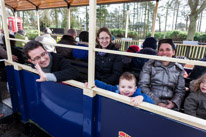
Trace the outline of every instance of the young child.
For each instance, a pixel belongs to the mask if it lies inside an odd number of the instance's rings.
[[[107,84],[101,81],[97,80],[95,80],[95,84],[97,87],[111,91],[125,96],[131,97],[131,104],[134,104],[136,106],[140,104],[143,101],[154,104],[153,103],[153,100],[148,96],[145,94],[141,93],[141,89],[139,87],[137,88],[136,84],[136,80],[135,76],[132,73],[126,72],[122,74],[119,80],[119,85],[114,86],[110,85]]]
[[[206,74],[204,74],[199,78],[197,79],[192,81],[190,84],[190,88],[191,92],[187,98],[186,99],[184,105],[184,112],[187,114],[199,117],[200,118],[206,119]]]

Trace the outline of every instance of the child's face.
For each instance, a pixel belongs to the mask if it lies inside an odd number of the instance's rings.
[[[201,92],[206,93],[206,79],[205,80],[204,78],[200,84],[200,88]]]
[[[125,79],[121,79],[119,83],[119,90],[121,95],[128,96],[132,96],[136,90],[137,89],[136,84],[134,80],[131,80],[129,81]]]

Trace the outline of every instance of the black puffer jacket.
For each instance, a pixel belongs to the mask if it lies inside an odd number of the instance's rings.
[[[57,82],[68,80],[75,79],[75,80],[79,78],[79,71],[73,66],[69,63],[69,60],[63,57],[62,56],[55,53],[50,53],[52,57],[52,62],[51,73],[52,73],[56,76],[57,80]]]
[[[63,56],[67,58],[72,58],[72,50],[74,49],[71,48],[57,47],[56,48],[57,53],[62,55]],[[63,35],[63,36],[59,42],[57,43],[60,44],[75,45],[77,45],[77,43],[73,37],[68,35]]]
[[[95,63],[95,79],[101,80],[102,81],[108,84],[114,85],[118,84],[120,75],[122,74],[123,70],[123,64],[121,60],[122,59],[121,56],[114,54],[110,54],[106,53],[106,54],[102,56],[97,52],[96,54]],[[114,45],[114,44],[111,43],[108,47],[107,49],[116,50],[117,50]]]

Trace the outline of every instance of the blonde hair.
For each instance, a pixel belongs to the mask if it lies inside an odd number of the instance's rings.
[[[191,89],[196,92],[199,91],[200,91],[200,85],[203,80],[206,80],[206,73],[204,74],[200,77],[197,79],[190,82],[190,89]]]
[[[123,79],[125,79],[129,81],[134,80],[134,81],[136,85],[136,78],[132,73],[128,72],[124,72],[120,77],[119,81]]]

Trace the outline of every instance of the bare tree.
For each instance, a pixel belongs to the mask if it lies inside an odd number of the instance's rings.
[[[194,38],[194,37],[196,30],[196,23],[199,17],[199,15],[206,7],[206,0],[188,0],[189,6],[191,11],[190,16],[190,23],[188,31],[187,40],[193,40]],[[199,9],[198,6],[198,5],[200,5]]]
[[[168,0],[167,4],[166,5],[166,13],[165,17],[166,15],[165,19],[165,23],[164,34],[164,39],[166,35],[167,22],[168,16],[169,7],[170,9],[172,2],[173,4],[173,0],[169,1],[171,0]]]
[[[158,15],[157,16],[159,23],[159,32],[161,32],[161,17],[162,16]]]
[[[182,11],[181,9],[181,14],[183,17],[185,21],[186,26],[185,27],[186,32],[188,29],[189,13],[190,15],[189,10],[187,7],[186,9],[187,5],[184,5]]]
[[[201,27],[202,23],[203,12],[201,12],[198,24],[197,29],[199,33],[201,31]]]
[[[179,12],[180,2],[177,0],[176,0],[177,6],[176,16],[175,27],[175,31],[177,28],[177,24]]]

